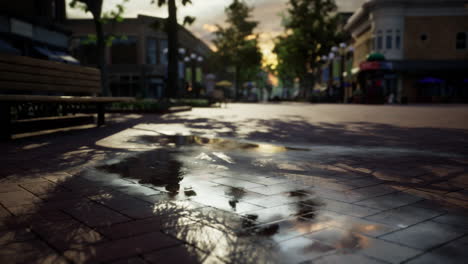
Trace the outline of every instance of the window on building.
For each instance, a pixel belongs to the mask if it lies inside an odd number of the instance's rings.
[[[374,51],[375,51],[375,37],[370,38],[367,42],[366,45],[366,46],[369,50]]]
[[[456,49],[466,49],[467,47],[467,34],[464,32],[458,32],[456,36]]]
[[[121,39],[114,39],[111,49],[111,56],[112,64],[137,64],[137,41],[136,37],[129,37]]]
[[[400,49],[401,47],[401,38],[400,31],[398,30],[396,31],[395,42],[395,47],[396,49]]]
[[[155,38],[147,38],[146,55],[146,63],[149,64],[157,64],[157,39]]]
[[[73,39],[72,40],[71,44],[72,42],[71,52],[73,56],[79,60],[82,65],[93,65],[93,66],[98,64],[98,51],[97,47],[96,42],[86,37],[78,37]]]
[[[377,45],[376,45],[378,50],[381,50],[383,47],[383,39],[382,32],[380,31],[378,31],[377,41]]]
[[[112,95],[119,97],[123,96],[128,97],[142,96],[142,88],[140,80],[140,76],[136,75],[111,75],[109,79],[111,92]]]
[[[166,39],[161,39],[160,42],[160,63],[164,65],[167,65],[168,63],[168,56],[167,51],[168,45],[168,40]]]
[[[393,35],[392,37],[393,33],[392,30],[387,30],[386,35],[386,49],[392,49]]]
[[[422,41],[426,41],[428,39],[428,35],[426,33],[422,33],[420,36],[420,40]]]

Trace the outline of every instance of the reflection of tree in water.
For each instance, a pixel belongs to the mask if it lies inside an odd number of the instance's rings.
[[[300,216],[307,219],[312,219],[316,218],[317,215],[319,210],[324,204],[320,200],[314,199],[311,199],[297,203],[297,216]]]
[[[169,194],[174,196],[178,194],[180,187],[180,182],[183,178],[184,174],[181,169],[183,164],[174,157],[175,152],[162,149],[148,151],[136,156],[129,157],[115,164],[99,166],[98,169],[111,173],[118,174],[124,178],[133,179],[137,179],[140,184],[152,184],[150,185],[165,187]]]
[[[259,225],[257,221],[260,215],[253,213],[251,214],[247,214],[243,216],[242,225],[242,230],[240,230],[239,235],[244,236],[256,236],[269,237],[273,236],[279,232],[282,227],[277,223],[267,224],[263,225]],[[312,198],[307,200],[300,200],[293,203],[290,205],[296,207],[296,212],[291,215],[295,217],[295,221],[302,222],[307,222],[314,221],[319,213],[320,207],[324,206],[323,202],[316,198]],[[288,196],[294,198],[301,198],[308,195],[298,191],[293,191],[288,193]],[[291,217],[288,221],[293,219]]]
[[[232,198],[229,201],[229,205],[235,210],[236,210],[237,202],[238,204],[240,200],[246,193],[246,192],[243,188],[229,187],[229,189],[224,193],[227,195]]]

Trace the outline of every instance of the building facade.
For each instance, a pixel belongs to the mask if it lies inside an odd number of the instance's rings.
[[[140,15],[136,18],[128,18],[121,22],[105,24],[105,35],[114,37],[111,45],[107,47],[106,58],[109,67],[110,89],[112,96],[132,96],[148,98],[159,98],[164,97],[165,85],[168,64],[167,55],[168,42],[166,33],[153,27],[154,23],[162,25],[164,19],[148,16]],[[210,55],[211,51],[205,43],[181,26],[179,30],[179,75],[180,79],[179,94],[186,94],[190,92],[191,86],[201,85],[203,78],[203,68],[205,59]],[[73,32],[71,48],[73,54],[85,65],[97,65],[97,50],[96,45],[89,36],[95,34],[95,29],[93,21],[89,19],[71,19],[66,22],[67,28]]]
[[[14,1],[0,1],[0,52],[26,56],[63,62],[68,63],[77,64],[78,62],[68,54],[69,37],[71,36],[71,32],[65,29],[63,25],[66,17],[65,0],[18,0]]]
[[[423,103],[430,102],[468,102],[468,9],[464,0],[368,0],[348,21],[345,29],[352,34],[354,51],[352,75],[348,77],[358,83],[356,89],[360,89],[370,102],[391,101]],[[369,55],[374,58],[369,60]]]

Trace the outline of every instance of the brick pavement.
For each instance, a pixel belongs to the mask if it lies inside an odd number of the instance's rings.
[[[190,113],[162,116],[119,116],[107,127],[32,137],[1,144],[7,154],[0,158],[3,167],[0,174],[0,263],[442,263],[464,263],[468,241],[468,161],[465,148],[467,129],[460,120],[466,116],[466,108],[421,107],[408,114],[408,119],[415,120],[417,115],[448,115],[449,122],[437,118],[406,123],[397,118],[406,108],[350,107],[346,113],[338,114],[343,106],[293,105],[280,106],[268,105],[232,105],[225,109],[195,109]],[[165,137],[161,133],[199,134],[228,139],[210,140],[205,138]],[[393,111],[386,120],[383,112]],[[323,119],[328,119],[328,124],[319,126]],[[368,123],[360,124],[363,114]],[[258,144],[254,141],[263,141],[271,144]],[[383,124],[385,129],[375,129]]]

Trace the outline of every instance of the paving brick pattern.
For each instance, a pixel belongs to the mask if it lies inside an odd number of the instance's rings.
[[[306,116],[296,109],[305,105],[263,106],[279,115],[285,123],[276,127],[271,123],[277,120],[267,115],[261,119],[254,109],[261,106],[233,105],[230,109],[196,110],[192,113],[163,116],[118,116],[109,127],[18,140],[1,144],[6,154],[0,158],[2,165],[0,184],[0,263],[404,263],[466,263],[468,239],[468,160],[461,146],[466,142],[466,127],[455,131],[422,133],[422,142],[430,138],[427,148],[440,150],[441,155],[407,151],[416,145],[415,138],[398,134],[403,142],[397,143],[393,150],[383,149],[389,142],[377,145],[370,130],[367,138],[362,136],[357,147],[341,138],[329,138],[310,125],[316,116]],[[182,164],[183,177],[176,183],[143,183],[136,177],[130,178],[100,171],[99,166],[113,164],[147,151],[153,151],[161,146],[167,155],[176,155]],[[161,136],[156,132],[193,133],[266,141],[291,146],[290,151],[266,144],[255,150],[221,149],[206,147],[184,147],[174,152],[174,146],[147,142],[143,138]],[[334,132],[345,129],[351,139],[357,139],[356,129],[364,129],[356,122],[345,127],[342,120],[336,120],[336,127],[325,123],[321,129]],[[310,138],[310,132],[325,142],[336,147],[327,147]],[[405,126],[390,118],[385,125]],[[325,108],[325,114],[338,115],[333,108]],[[232,117],[231,123],[221,122],[225,117]],[[309,127],[297,122],[305,118]],[[354,118],[349,112],[341,119]],[[132,175],[146,173],[133,170]],[[414,110],[426,114],[430,110]],[[264,130],[270,125],[273,131]],[[232,134],[224,134],[227,128]],[[299,134],[303,143],[296,139]]]

